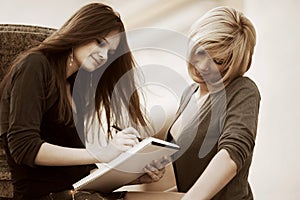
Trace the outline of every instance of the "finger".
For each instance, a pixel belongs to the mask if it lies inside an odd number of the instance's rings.
[[[150,176],[152,177],[153,175],[161,177],[165,173],[164,170],[165,169],[159,169],[149,164],[145,167],[145,172]]]
[[[129,134],[124,133],[120,134],[120,136],[117,136],[119,137],[115,139],[131,139],[135,141],[137,145],[139,142],[139,141],[136,135],[133,134]]]
[[[122,141],[122,145],[125,145],[133,147],[134,146],[137,144],[138,144],[138,142],[137,138],[132,138],[130,139],[125,139]]]
[[[160,161],[162,166],[163,164],[164,168],[165,166],[172,162],[172,160],[170,156],[165,156],[163,157],[162,158]]]
[[[146,168],[144,169],[147,174],[152,180],[154,182],[156,182],[161,179],[161,176],[154,174],[156,173],[152,173],[152,171],[151,171]]]
[[[145,171],[150,178],[154,181],[158,181],[160,179],[164,176],[165,170],[155,172],[151,171],[150,171],[147,169],[145,169]]]
[[[131,140],[127,141],[124,141],[120,144],[115,144],[114,146],[118,149],[122,151],[126,151],[134,147],[136,144],[134,141],[130,141]]]
[[[150,165],[160,171],[163,170],[165,170],[166,163],[164,162],[168,162],[168,161],[160,159],[161,160],[153,160],[151,164]]]
[[[160,171],[163,177],[163,175],[164,175],[166,170],[165,169],[165,168],[161,169]]]
[[[155,161],[151,161],[153,162],[151,163],[153,167],[157,168],[159,170],[163,168],[164,168],[164,166],[160,160],[153,160]]]
[[[114,143],[120,145],[127,143],[129,140],[130,144],[128,145],[134,145],[139,143],[139,142],[136,136],[132,134],[128,134],[122,133],[121,134],[117,134],[114,138]],[[133,144],[130,143],[134,142],[133,143]]]
[[[157,175],[166,173],[165,172],[165,167],[163,166],[157,167],[159,166],[153,166],[152,169],[154,168],[156,169],[151,171]]]
[[[121,132],[117,132],[119,133],[115,135],[115,138],[136,138],[137,136],[135,134],[123,132],[124,131],[119,131]]]
[[[130,149],[137,144],[136,140],[134,139],[118,139],[116,140],[115,140],[111,142],[113,146],[117,149],[121,151],[126,151]]]
[[[121,131],[127,134],[132,134],[136,136],[136,137],[140,137],[140,135],[138,131],[132,127],[129,127]]]
[[[152,178],[146,173],[140,177],[139,180],[140,183],[149,183],[153,182]]]
[[[154,166],[152,164],[148,164],[144,167],[149,171],[150,171],[154,173],[158,173],[159,170]]]
[[[124,152],[125,152],[131,149],[133,147],[128,145],[127,145],[123,145],[118,148],[118,149]]]
[[[140,136],[139,132],[135,129],[131,127],[129,127],[119,132],[120,136],[118,137],[129,137],[134,139],[137,145],[140,141]]]

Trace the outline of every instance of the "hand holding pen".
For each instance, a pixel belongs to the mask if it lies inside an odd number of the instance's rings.
[[[120,155],[122,153],[130,149],[134,146],[139,143],[138,137],[139,135],[138,131],[132,127],[128,127],[128,128],[122,130],[117,127],[115,127],[115,129],[119,129],[119,131],[110,141],[109,139],[108,145],[103,147],[98,151],[91,151],[87,149],[92,156],[96,158],[99,162],[109,162]]]
[[[122,131],[122,129],[116,125],[112,125],[112,129],[113,128],[119,131]],[[142,138],[140,138],[137,134],[136,136],[139,142],[143,141],[142,140]]]

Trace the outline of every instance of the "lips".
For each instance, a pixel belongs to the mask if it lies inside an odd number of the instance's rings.
[[[210,74],[209,70],[197,70],[196,68],[196,73],[201,76],[206,76]]]
[[[208,69],[205,70],[197,69],[198,68],[194,66],[196,65],[192,65],[197,76],[201,76],[200,77],[209,75],[210,74],[210,70]]]
[[[97,66],[101,65],[102,61],[102,59],[98,56],[95,54],[94,54],[90,55],[90,56],[94,62],[95,62]]]

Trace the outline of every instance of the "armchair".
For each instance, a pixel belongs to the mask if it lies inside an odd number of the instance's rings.
[[[56,29],[37,26],[29,25],[5,24],[0,24],[0,82],[3,78],[3,77],[12,61],[20,52],[32,46],[38,44],[38,42],[42,41],[51,34],[56,30]],[[2,140],[0,137],[0,200],[7,200],[13,198],[13,188],[11,176],[6,160],[5,152],[3,148]]]

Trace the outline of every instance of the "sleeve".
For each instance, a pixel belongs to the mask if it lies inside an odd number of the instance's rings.
[[[235,85],[232,89],[232,96],[230,93],[227,98],[228,99],[223,129],[219,141],[218,150],[225,149],[227,150],[231,158],[237,165],[238,171],[242,168],[245,161],[252,154],[255,143],[255,139],[257,130],[258,114],[259,110],[260,98],[259,92],[256,86],[253,82],[248,79],[245,81],[235,83]]]
[[[43,110],[45,109],[46,89],[46,81],[47,77],[45,69],[47,64],[46,58],[39,55],[31,55],[21,63],[12,78],[10,101],[9,127],[7,137],[8,145],[12,157],[16,163],[33,167],[35,158],[43,141],[40,136],[40,128],[43,115]]]

